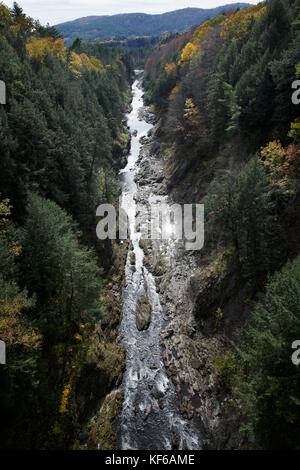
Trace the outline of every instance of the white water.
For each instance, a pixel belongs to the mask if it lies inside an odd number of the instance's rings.
[[[123,314],[121,328],[122,342],[126,349],[126,369],[123,382],[124,399],[120,427],[120,445],[122,449],[146,450],[181,449],[201,449],[201,437],[193,422],[183,419],[178,410],[176,393],[172,382],[166,374],[163,363],[160,346],[160,334],[165,324],[161,305],[154,278],[143,265],[144,252],[139,246],[139,234],[135,232],[135,202],[134,197],[138,189],[134,181],[135,174],[138,170],[137,162],[141,148],[140,138],[146,135],[153,126],[138,118],[138,110],[143,106],[142,91],[140,83],[137,79],[132,88],[133,93],[132,110],[128,116],[128,124],[131,133],[137,130],[137,136],[132,135],[131,150],[126,168],[119,173],[122,186],[122,206],[128,214],[131,237],[136,258],[136,271],[132,272],[129,251],[126,266],[126,287],[123,293]],[[139,332],[136,327],[136,300],[145,293],[146,288],[152,309],[150,329]]]

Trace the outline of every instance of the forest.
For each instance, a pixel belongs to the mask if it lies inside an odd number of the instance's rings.
[[[242,428],[248,437],[248,446],[258,448],[299,448],[298,432],[300,428],[299,397],[299,367],[291,363],[292,343],[300,334],[299,287],[300,247],[299,243],[300,225],[299,187],[300,165],[300,108],[292,102],[293,82],[300,78],[300,3],[292,0],[269,0],[236,12],[229,10],[180,35],[166,39],[156,46],[146,63],[146,76],[144,80],[147,101],[160,119],[160,133],[169,181],[169,190],[175,199],[205,204],[206,231],[205,248],[199,260],[200,265],[208,261],[225,260],[232,270],[238,273],[246,290],[247,302],[253,305],[238,342],[227,346],[213,360],[223,385],[243,408]],[[218,305],[217,316],[218,323],[223,321],[223,305]]]
[[[104,42],[87,43],[77,36],[70,46],[57,29],[30,18],[16,2],[11,10],[0,1],[0,79],[7,85],[6,105],[0,105],[0,338],[7,347],[7,364],[0,366],[0,398],[2,419],[6,426],[0,429],[1,449],[79,449],[78,437],[101,402],[110,415],[92,427],[90,438],[91,448],[116,449],[115,423],[123,398],[119,390],[125,368],[126,351],[119,341],[125,266],[128,245],[96,239],[96,207],[102,203],[116,204],[121,191],[117,172],[126,165],[131,139],[125,116],[130,110],[134,69],[144,66],[144,101],[156,118],[153,134],[159,143],[168,197],[175,202],[205,205],[205,247],[193,255],[201,283],[195,284],[192,313],[198,329],[189,335],[192,343],[200,331],[202,344],[209,351],[203,383],[211,378],[214,395],[230,402],[234,431],[243,436],[236,447],[244,449],[299,449],[300,413],[300,365],[292,362],[293,344],[300,335],[300,107],[292,98],[295,82],[300,80],[300,0],[270,0],[241,9],[221,9],[217,15],[182,32],[128,39],[109,38]],[[159,265],[157,287],[163,283],[163,267]],[[201,371],[200,358],[192,357],[193,368]],[[107,396],[116,391],[115,403],[108,405]],[[216,433],[226,434],[224,422]],[[147,298],[143,296],[145,309],[151,309]],[[135,256],[131,252],[131,267],[134,272]],[[183,302],[187,311],[190,298]]]
[[[111,371],[99,364],[107,357],[95,347],[95,326],[101,317],[104,324],[107,316],[105,300],[109,272],[113,264],[111,247],[96,240],[94,225],[96,207],[102,202],[113,202],[118,195],[117,172],[121,165],[129,143],[128,132],[122,121],[130,99],[130,85],[134,64],[126,51],[100,46],[83,46],[79,39],[67,48],[59,33],[53,27],[44,27],[24,13],[16,3],[11,11],[0,3],[0,62],[1,78],[7,86],[7,105],[0,107],[0,264],[0,336],[7,346],[7,365],[0,368],[1,389],[0,394],[2,420],[7,424],[1,427],[1,447],[10,448],[18,441],[21,448],[67,448],[74,438],[74,433],[89,411],[101,397],[101,392],[93,394],[93,381],[102,380],[109,388],[115,379],[110,377]],[[88,394],[83,385],[84,380],[88,389]]]
[[[113,15],[90,16],[81,18],[56,25],[56,27],[63,35],[67,43],[74,41],[78,36],[87,41],[92,43],[107,39],[114,39],[118,40],[123,39],[137,38],[145,36],[157,37],[174,32],[182,32],[189,28],[193,25],[202,23],[203,21],[215,16],[225,9],[222,5],[214,8],[185,8],[160,14],[130,13],[117,14]],[[247,3],[236,2],[227,5],[227,9],[231,8],[238,9],[249,5]]]

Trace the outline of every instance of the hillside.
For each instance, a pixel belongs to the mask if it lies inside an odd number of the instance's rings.
[[[17,4],[11,11],[0,3],[0,62],[1,78],[7,85],[7,104],[0,107],[0,339],[6,343],[7,363],[0,367],[0,403],[5,426],[0,430],[1,448],[21,447],[25,449],[67,448],[73,443],[78,429],[100,400],[120,381],[124,358],[123,348],[115,341],[120,309],[111,302],[112,289],[106,290],[105,283],[113,273],[114,248],[112,244],[95,242],[94,217],[95,209],[101,201],[113,201],[117,190],[116,169],[121,167],[129,138],[122,122],[130,94],[129,84],[132,71],[129,58],[115,49],[96,46],[69,50],[53,28],[45,28],[24,13]],[[121,279],[122,268],[118,266],[118,274]]]
[[[187,8],[166,13],[153,15],[141,13],[121,14],[109,16],[91,16],[60,24],[56,26],[67,42],[72,41],[78,37],[88,41],[95,41],[114,37],[119,38],[137,36],[159,36],[173,32],[183,32],[191,27],[215,16],[228,9],[237,9],[245,7],[249,5],[245,3],[235,3],[210,9],[192,8]]]
[[[83,458],[94,452],[99,463],[136,467],[143,462],[130,456],[137,450],[149,451],[150,463],[176,464],[176,451],[216,450],[300,450],[300,0],[268,0],[238,10],[225,6],[219,14],[181,32],[161,36],[140,36],[86,43],[78,38],[67,46],[59,31],[27,16],[16,2],[10,10],[0,1],[0,80],[6,84],[6,103],[0,106],[0,406],[3,417],[0,435],[2,450],[85,450]],[[117,451],[125,451],[127,456],[121,461]],[[185,460],[194,454],[180,453]]]
[[[159,285],[169,311],[175,312],[164,336],[165,366],[174,376],[174,384],[178,386],[180,406],[190,416],[197,414],[204,424],[209,449],[239,448],[282,449],[299,448],[299,439],[294,430],[299,429],[299,370],[291,360],[293,340],[299,337],[300,198],[299,183],[300,133],[299,104],[292,99],[292,85],[300,76],[299,0],[270,0],[237,12],[226,12],[175,38],[167,38],[157,45],[146,63],[146,99],[157,116],[158,122],[154,137],[160,145],[152,145],[156,152],[155,159],[163,162],[166,192],[177,203],[203,203],[205,210],[205,241],[203,251],[192,256],[195,266],[191,269],[185,255],[176,262],[177,272],[169,269]],[[184,336],[183,325],[191,325]],[[193,351],[190,357],[181,351]],[[178,273],[181,282],[176,284]]]

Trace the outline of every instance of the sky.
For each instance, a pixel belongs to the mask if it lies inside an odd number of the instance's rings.
[[[156,14],[183,8],[187,7],[210,8],[231,3],[235,3],[236,0],[144,0],[126,0],[125,2],[120,0],[25,0],[16,0],[24,10],[27,15],[39,20],[43,24],[49,23],[53,25],[86,16],[95,15],[108,15],[120,13],[126,13],[139,12]],[[13,0],[0,0],[9,7],[13,5]],[[239,0],[237,1],[255,4],[259,1],[247,0]]]

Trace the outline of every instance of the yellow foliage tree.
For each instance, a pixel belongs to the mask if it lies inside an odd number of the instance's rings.
[[[195,43],[199,43],[207,37],[209,33],[213,28],[209,23],[208,21],[206,22],[204,22],[201,26],[196,29],[193,36],[193,40]]]
[[[10,200],[7,198],[0,201],[0,231],[2,234],[6,232],[7,231],[7,227],[10,222],[9,219],[10,214],[11,216],[11,210],[12,206],[10,204]]]
[[[45,38],[37,38],[32,36],[28,40],[26,44],[27,51],[30,57],[34,57],[43,62],[46,51],[52,53],[65,60],[66,54],[66,48],[63,39],[59,38],[60,39],[55,40],[51,37]]]
[[[294,140],[297,144],[300,144],[300,118],[298,118],[293,122],[291,124],[291,128],[288,134],[288,136]]]
[[[269,175],[269,180],[272,185],[276,187],[277,191],[286,196],[290,196],[294,194],[295,188],[295,180],[300,167],[300,153],[296,146],[292,144],[285,148],[284,148],[279,140],[275,140],[268,143],[265,147],[261,149],[261,155],[259,159],[260,163],[266,167]]]
[[[28,348],[35,349],[39,346],[41,339],[39,335],[34,329],[27,326],[23,311],[33,305],[32,299],[28,299],[26,291],[21,293],[14,282],[10,282],[4,279],[3,272],[0,275],[0,339],[5,342],[7,346],[12,350],[20,346]],[[9,240],[9,231],[12,224],[10,220],[11,211],[11,207],[9,199],[4,199],[0,201],[0,234],[1,242],[7,245],[9,251],[15,256],[19,255],[21,251],[20,245],[16,242]]]
[[[89,57],[84,53],[78,54],[72,51],[71,56],[70,65],[70,69],[75,75],[80,76],[81,74],[81,69],[83,68],[87,68],[88,70],[92,70],[99,71],[104,69],[103,65],[100,60],[98,60],[95,56]]]
[[[62,394],[61,402],[59,412],[62,414],[66,413],[68,411],[67,409],[67,405],[69,400],[69,396],[71,391],[71,385],[69,384],[64,387]]]
[[[176,75],[176,65],[173,61],[172,63],[166,64],[165,69],[166,73],[171,76],[175,77]]]
[[[97,70],[105,69],[104,68],[104,67],[101,61],[95,57],[93,56],[90,57],[90,62],[93,67]]]
[[[8,8],[1,2],[0,5],[0,16],[1,22],[5,25],[10,25],[12,22],[12,17],[10,12]]]
[[[26,320],[23,314],[24,309],[28,309],[33,303],[31,299],[28,299],[26,292],[19,292],[17,286],[12,283],[7,283],[0,278],[1,293],[0,296],[0,337],[11,350],[21,346],[31,349],[36,349],[39,347],[41,340],[41,336],[32,328],[26,324]]]
[[[195,56],[198,49],[197,46],[190,42],[188,42],[184,48],[182,52],[181,57],[179,61],[179,65],[183,66],[184,65],[187,63]]]
[[[10,200],[7,198],[0,201],[0,237],[6,237],[12,224],[9,218],[11,214],[11,210],[12,206],[10,204]],[[7,243],[10,250],[15,256],[18,256],[21,252],[21,247],[18,242],[16,242],[12,240],[7,240]]]
[[[184,119],[186,127],[187,133],[186,135],[193,140],[197,138],[201,121],[200,114],[198,109],[191,98],[187,98],[185,102],[184,115]]]
[[[25,34],[28,35],[32,34],[36,29],[38,24],[35,20],[30,17],[20,16],[15,20],[15,24],[11,24],[10,28],[13,32],[17,33],[20,31]]]
[[[244,37],[247,33],[253,21],[257,20],[260,16],[266,12],[266,8],[264,4],[260,2],[260,4],[252,6],[248,8],[240,10],[230,17],[224,22],[222,27],[221,36],[226,39],[229,38],[235,38],[240,39]]]
[[[50,51],[51,49],[52,43],[52,39],[50,38],[43,38],[39,39],[34,37],[30,37],[27,42],[26,47],[28,53],[30,57],[38,58],[41,62],[42,61],[44,57],[46,51]]]
[[[184,117],[185,120],[192,126],[196,125],[198,121],[199,116],[199,112],[198,108],[194,105],[192,98],[187,98],[185,102]]]

